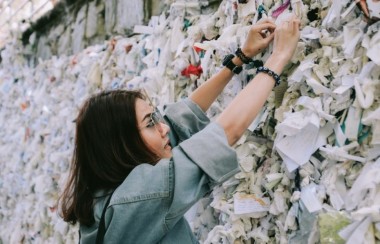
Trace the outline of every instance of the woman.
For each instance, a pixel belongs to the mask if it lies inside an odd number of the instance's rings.
[[[112,243],[198,243],[184,217],[187,210],[211,190],[213,185],[221,183],[239,171],[235,152],[231,147],[241,136],[261,109],[277,80],[276,73],[280,74],[294,53],[299,37],[299,21],[294,17],[276,27],[272,21],[265,20],[250,28],[246,42],[237,56],[227,56],[224,62],[225,67],[191,94],[189,98],[165,107],[165,121],[145,99],[143,95],[136,91],[114,91],[104,92],[89,99],[83,106],[76,121],[76,138],[70,178],[60,200],[61,214],[64,220],[71,223],[80,222],[81,243],[94,243],[97,238],[99,242]],[[266,48],[274,38],[273,52],[261,70],[255,77],[234,99],[212,124],[204,113],[207,110],[242,64]]]

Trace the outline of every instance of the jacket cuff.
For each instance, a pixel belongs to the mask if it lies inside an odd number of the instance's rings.
[[[223,182],[239,171],[236,151],[231,147],[229,145],[223,128],[215,122],[212,122],[204,129],[187,140],[179,144],[184,153],[208,175],[212,181],[219,183]]]

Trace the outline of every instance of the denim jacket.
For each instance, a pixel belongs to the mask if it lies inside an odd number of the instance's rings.
[[[179,243],[183,244],[192,243],[198,243],[184,217],[185,213],[201,198],[208,194],[215,184],[220,184],[239,171],[236,153],[229,145],[223,128],[215,122],[210,123],[209,119],[197,105],[188,98],[182,101],[172,104],[165,107],[165,118],[171,129],[169,137],[172,145],[172,158],[160,160],[156,165],[142,164],[135,168],[113,194],[105,214],[105,220],[106,232],[104,238],[104,243],[137,243],[141,244],[146,243]],[[95,243],[98,225],[104,206],[108,198],[109,194],[99,191],[96,195],[94,209],[95,223],[90,227],[80,225],[81,239],[81,244]]]

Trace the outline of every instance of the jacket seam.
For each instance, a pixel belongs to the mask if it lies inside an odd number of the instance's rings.
[[[155,199],[166,198],[170,196],[169,192],[165,191],[167,192],[160,192],[149,194],[142,195],[128,198],[120,198],[116,200],[112,201],[112,205],[114,205],[126,203],[131,203],[135,202],[151,200]]]
[[[173,189],[174,179],[174,173],[173,175],[174,168],[173,170],[174,165],[173,162],[170,162],[169,165],[169,175],[168,179],[169,183],[169,197],[166,211],[165,216],[163,222],[167,232],[168,230],[169,232],[169,227],[168,225],[166,215],[167,217],[170,207],[172,201],[174,188]]]

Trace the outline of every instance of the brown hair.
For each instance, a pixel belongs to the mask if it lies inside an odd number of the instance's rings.
[[[94,193],[100,189],[110,190],[118,187],[135,167],[142,163],[154,163],[158,159],[148,148],[141,137],[137,124],[135,104],[138,98],[145,99],[144,95],[138,91],[134,91],[114,90],[100,93],[88,99],[82,107],[76,120],[76,132],[74,149],[69,178],[62,195],[59,200],[60,208],[60,214],[64,221],[74,224],[78,221],[82,224],[90,226],[94,223],[93,210]]]

